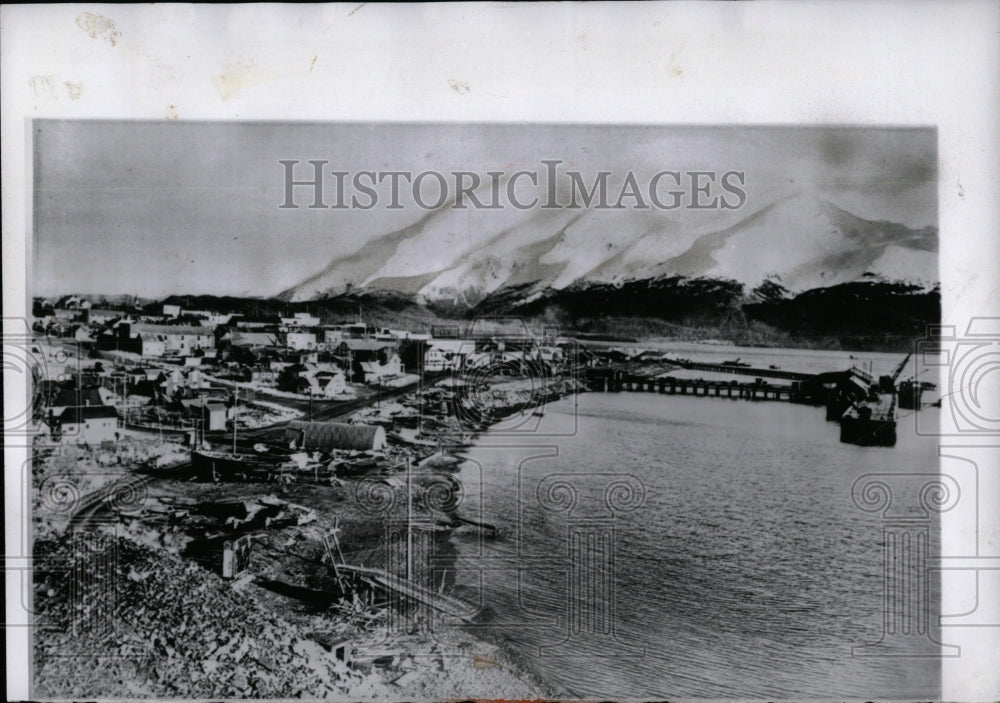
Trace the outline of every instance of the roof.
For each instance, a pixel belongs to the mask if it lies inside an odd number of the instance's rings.
[[[327,452],[334,449],[361,450],[377,449],[383,447],[386,441],[385,431],[382,427],[373,425],[320,422],[290,421],[285,432],[285,441],[301,441],[301,448],[309,450],[318,450]]]
[[[118,413],[114,407],[101,405],[103,406],[84,406],[68,407],[56,417],[60,422],[64,424],[70,423],[77,424],[86,420],[110,418],[118,419]]]
[[[395,349],[395,344],[390,342],[371,340],[346,339],[341,343],[346,346],[352,351],[375,351],[388,348]]]
[[[445,352],[463,352],[467,354],[475,351],[476,347],[476,341],[459,339],[440,339],[436,338],[428,341],[427,346],[428,350],[435,349]]]
[[[208,327],[189,325],[162,325],[146,323],[137,323],[131,327],[131,334],[175,335],[210,336],[214,334],[213,330]]]
[[[98,388],[94,387],[74,388],[76,387],[62,387],[50,400],[49,405],[57,407],[88,406],[100,406],[104,404]]]
[[[183,399],[180,401],[182,405],[188,408],[195,407],[205,407],[211,410],[226,410],[226,405],[217,400],[213,400],[205,397],[197,397],[199,398]]]
[[[231,336],[231,343],[236,346],[253,347],[266,347],[279,346],[277,336],[271,333],[257,332],[247,332],[239,330],[234,330]]]

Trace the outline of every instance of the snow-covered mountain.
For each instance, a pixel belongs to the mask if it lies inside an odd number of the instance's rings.
[[[489,296],[515,290],[526,299],[547,290],[669,277],[735,280],[751,292],[770,280],[792,293],[859,280],[882,280],[931,287],[938,281],[936,227],[913,229],[894,222],[866,220],[813,195],[797,193],[778,200],[723,229],[693,229],[683,226],[671,212],[652,210],[513,210],[436,210],[411,226],[370,240],[354,254],[334,260],[321,271],[280,294],[287,300],[299,301],[340,294],[349,289],[391,290],[415,295],[424,300],[474,306]]]

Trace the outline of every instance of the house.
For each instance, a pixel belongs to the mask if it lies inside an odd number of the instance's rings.
[[[229,341],[231,345],[241,347],[252,351],[258,349],[281,346],[279,338],[277,334],[272,332],[252,331],[247,331],[240,329],[235,329],[229,335]]]
[[[49,394],[42,400],[55,416],[69,408],[80,406],[104,406],[105,397],[101,394],[102,388],[95,386],[79,387],[69,384],[60,386],[51,386],[45,391]]]
[[[202,371],[196,367],[185,367],[182,369],[175,369],[159,384],[164,388],[166,395],[171,396],[180,389],[187,389],[198,390],[210,388],[210,384]]]
[[[374,334],[375,328],[363,322],[357,322],[355,323],[345,323],[340,326],[343,332],[345,339],[355,339],[360,340],[369,337]]]
[[[227,408],[225,404],[220,401],[203,398],[185,399],[180,401],[187,411],[189,416],[204,422],[203,429],[209,431],[226,430]]]
[[[329,453],[335,450],[353,450],[362,451],[383,449],[386,445],[386,432],[381,426],[372,425],[325,422],[290,421],[285,431],[285,441],[297,449],[308,451],[318,451]]]
[[[320,395],[324,397],[330,398],[342,395],[347,392],[346,376],[342,370],[338,369],[334,371],[321,370],[310,376],[315,382],[316,391],[310,390],[315,395]]]
[[[323,347],[328,350],[334,350],[345,338],[345,334],[341,325],[324,328],[321,333],[321,343]]]
[[[304,312],[297,312],[290,318],[281,318],[281,324],[287,327],[296,328],[306,328],[318,326],[320,323],[320,318]]]
[[[345,367],[351,370],[352,381],[361,382],[364,378],[364,372],[360,364],[369,362],[388,363],[391,357],[396,355],[396,345],[390,342],[378,341],[366,339],[355,339],[347,338],[334,349],[333,353],[342,359]]]
[[[103,442],[115,441],[118,430],[118,415],[115,408],[107,406],[78,406],[64,409],[55,419],[63,441],[73,441],[79,443],[97,444]]]
[[[426,372],[440,372],[450,368],[450,359],[443,349],[431,346],[427,348],[424,354],[423,367]]]
[[[370,361],[355,361],[354,380],[366,383],[376,383],[383,380],[401,375],[403,371],[399,355],[393,352],[383,361],[378,359]]]
[[[181,305],[163,304],[162,309],[162,315],[166,317],[179,317],[182,311]]]
[[[396,345],[392,342],[363,339],[346,338],[334,349],[334,353],[343,357],[350,356],[354,360],[370,361],[378,358],[387,359],[390,354],[395,352]]]
[[[458,371],[463,369],[467,362],[467,358],[475,352],[476,344],[473,340],[453,339],[433,339],[428,342],[424,355],[424,370],[429,372],[452,371]]]
[[[123,312],[114,310],[90,308],[87,312],[86,318],[88,323],[92,325],[102,325],[121,318],[125,316]]]
[[[230,328],[236,328],[247,331],[276,331],[281,322],[280,318],[276,316],[250,316],[239,314],[229,315],[228,321],[223,324]]]
[[[347,390],[346,377],[343,371],[337,365],[328,363],[302,363],[291,365],[282,370],[278,380],[278,387],[283,390],[323,397],[333,397],[344,394]]]
[[[131,332],[142,341],[142,356],[163,356],[168,354],[187,355],[196,350],[213,348],[215,344],[213,330],[206,327],[190,325],[162,325],[143,323],[138,323],[131,327]],[[118,327],[125,327],[127,335],[130,325],[125,324]]]
[[[262,368],[252,368],[250,382],[255,385],[262,385],[267,386],[276,384],[279,376],[279,371],[272,368]]]
[[[286,336],[286,344],[289,349],[294,350],[313,350],[317,348],[317,343],[316,336],[313,332],[289,331]]]
[[[97,339],[97,349],[137,353],[143,356],[160,357],[170,354],[186,355],[198,349],[208,349],[214,347],[214,337],[212,331],[205,327],[176,325],[165,325],[119,321],[112,331],[100,335]]]

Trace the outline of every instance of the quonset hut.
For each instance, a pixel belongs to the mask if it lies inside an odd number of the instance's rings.
[[[290,421],[285,431],[284,440],[295,448],[304,451],[317,451],[328,453],[334,450],[380,450],[386,446],[386,434],[383,426],[325,422]]]

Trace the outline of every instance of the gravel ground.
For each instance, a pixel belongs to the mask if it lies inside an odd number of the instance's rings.
[[[346,700],[421,700],[451,698],[534,698],[551,696],[516,664],[517,658],[459,628],[427,635],[415,629],[388,637],[385,607],[354,608],[349,600],[315,598],[334,591],[322,545],[307,534],[338,526],[350,562],[377,565],[385,561],[378,548],[350,549],[357,545],[379,545],[382,526],[350,499],[353,481],[344,486],[293,485],[280,496],[318,513],[318,519],[302,528],[246,526],[256,539],[248,579],[222,580],[213,556],[208,562],[191,554],[192,540],[229,532],[224,517],[172,517],[169,508],[235,498],[256,501],[273,492],[273,485],[157,480],[150,484],[144,510],[79,529],[67,526],[66,515],[41,500],[36,500],[35,577],[34,697],[58,699],[117,698],[319,698]],[[132,475],[114,459],[97,461],[100,449],[55,455],[36,461],[37,478],[76,475],[81,491]],[[349,638],[355,661],[348,667],[320,644],[331,635]],[[120,448],[124,458],[147,457],[148,448]]]
[[[345,700],[437,699],[463,697],[492,698],[538,698],[544,691],[511,665],[501,650],[458,630],[434,636],[398,636],[387,642],[379,623],[360,625],[341,620],[339,628],[352,630],[356,661],[349,667],[324,648],[312,627],[326,622],[328,635],[334,623],[328,618],[300,618],[298,623],[280,616],[248,588],[228,582],[169,552],[149,548],[108,532],[94,532],[83,543],[78,539],[40,540],[35,554],[48,566],[35,574],[36,635],[34,643],[35,697],[59,699],[116,698],[321,698]]]

